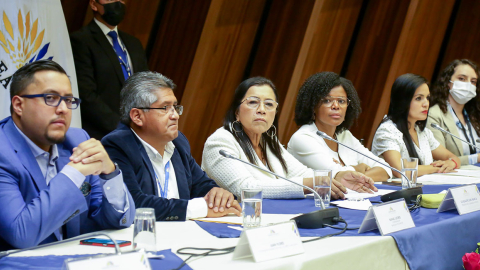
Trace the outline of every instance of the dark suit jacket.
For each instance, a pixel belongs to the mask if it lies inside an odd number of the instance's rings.
[[[64,239],[99,230],[118,228],[127,228],[132,224],[135,213],[135,207],[131,196],[127,192],[130,208],[124,213],[119,213],[108,201],[103,194],[103,188],[99,176],[87,176],[84,183],[90,184],[92,190],[85,197],[81,190],[65,175],[59,172],[51,181],[48,186],[39,166],[32,152],[27,143],[15,127],[11,116],[0,121],[0,141],[2,142],[0,156],[0,251],[15,248],[24,248],[57,241],[56,231],[66,223],[66,232],[63,236]],[[89,138],[85,131],[77,128],[70,128],[63,143],[57,144],[59,157],[55,163],[59,171],[68,163],[74,147]]]
[[[161,221],[165,220],[184,221],[186,218],[186,212],[188,200],[193,198],[205,196],[213,187],[218,187],[215,182],[206,175],[191,155],[188,141],[184,135],[179,131],[179,135],[173,142],[175,149],[171,160],[174,168],[180,199],[167,199],[159,197],[156,185],[155,175],[152,164],[144,147],[128,126],[120,123],[118,128],[103,138],[102,142],[111,159],[118,164],[122,171],[126,185],[131,193],[137,208],[147,207],[154,208],[157,220]]]
[[[89,24],[78,31],[71,34],[71,43],[74,59],[80,98],[82,99],[81,107],[82,127],[88,132],[90,136],[99,139],[115,129],[119,121],[120,92],[125,81],[121,66],[117,56],[112,46],[97,24],[92,20]],[[128,51],[132,64],[133,72],[147,71],[148,67],[144,49],[138,39],[122,31],[118,31],[120,37]]]

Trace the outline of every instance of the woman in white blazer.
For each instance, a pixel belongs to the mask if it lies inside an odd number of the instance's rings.
[[[316,132],[321,131],[333,138],[376,160],[385,163],[383,160],[374,155],[359,142],[348,130],[361,111],[360,100],[354,87],[350,81],[333,72],[322,72],[310,76],[304,83],[298,93],[295,111],[295,122],[301,127],[291,138],[288,144],[288,151],[301,162],[307,166],[316,169],[331,169],[335,171],[356,171],[370,177],[375,181],[383,181],[388,179],[393,175],[389,168],[382,165],[334,142],[319,137]]]
[[[477,164],[480,160],[480,150],[449,135],[431,127],[432,122],[453,134],[462,139],[480,147],[480,143],[476,143],[480,136],[480,91],[477,87],[479,72],[477,65],[473,62],[467,59],[457,60],[450,63],[440,74],[432,89],[431,106],[427,121],[427,126],[432,132],[438,142],[454,154],[459,156],[462,165]]]
[[[242,187],[255,186],[262,186],[264,198],[286,199],[291,198],[303,198],[308,191],[298,186],[255,168],[234,160],[225,158],[219,154],[219,150],[224,150],[238,158],[274,172],[298,183],[312,187],[312,171],[289,154],[279,142],[276,135],[277,125],[276,114],[278,106],[278,96],[274,85],[270,80],[260,77],[254,77],[244,81],[237,87],[230,107],[225,117],[224,125],[212,134],[205,143],[202,160],[202,169],[221,186],[239,197]],[[332,188],[332,198],[343,198],[346,191],[344,185],[352,189],[365,192],[375,188],[370,178],[354,172],[342,172],[334,181]]]

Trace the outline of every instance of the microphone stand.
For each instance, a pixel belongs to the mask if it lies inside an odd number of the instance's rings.
[[[458,137],[442,128],[438,125],[434,123],[431,123],[431,127],[432,127],[442,132],[446,133],[455,138],[475,148],[480,150],[480,147],[476,146],[476,145],[469,142]],[[480,143],[480,139],[478,139],[475,141]]]
[[[325,227],[324,224],[334,225],[338,223],[339,213],[338,208],[334,207],[326,209],[324,203],[322,199],[316,191],[309,187],[295,182],[256,165],[245,161],[240,159],[233,156],[225,150],[220,150],[219,153],[226,158],[232,159],[244,163],[248,165],[256,168],[282,179],[311,191],[321,202],[321,210],[319,210],[297,216],[292,219],[296,221],[298,228],[305,228],[310,229],[321,228]]]
[[[404,186],[405,180],[408,187],[407,189],[403,189],[392,193],[381,196],[381,200],[384,202],[389,201],[400,198],[404,198],[407,202],[411,202],[413,195],[416,200],[416,196],[422,193],[423,191],[421,187],[412,187],[410,182],[403,172],[393,167],[378,161],[340,142],[334,139],[325,133],[321,131],[317,131],[316,134],[321,137],[328,140],[332,141],[349,149],[359,154],[384,166],[389,168],[394,171],[398,172],[401,176],[402,186]]]
[[[108,234],[100,232],[93,232],[91,233],[90,233],[75,237],[67,239],[60,241],[53,242],[27,248],[22,249],[10,250],[0,252],[0,259],[9,255],[25,251],[39,249],[39,248],[43,248],[55,245],[74,241],[94,236],[105,236],[111,240],[114,243],[116,252],[115,254],[121,254],[120,248],[119,247],[116,241],[113,240]]]

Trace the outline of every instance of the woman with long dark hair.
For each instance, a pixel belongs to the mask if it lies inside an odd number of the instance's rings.
[[[334,142],[322,138],[317,135],[317,131],[321,131],[354,149],[376,160],[383,161],[363,146],[348,130],[358,117],[361,111],[360,100],[352,83],[346,79],[333,72],[322,72],[310,76],[302,85],[297,96],[295,111],[295,121],[300,127],[291,138],[288,144],[288,151],[301,162],[310,168],[319,169],[331,169],[339,171],[355,171],[362,173],[376,181],[385,181],[392,176],[391,169],[380,164]]]
[[[430,93],[427,80],[421,76],[413,74],[404,74],[397,78],[392,86],[389,110],[387,116],[382,122],[377,130],[373,140],[372,151],[376,155],[381,156],[393,167],[401,170],[401,158],[414,157],[419,159],[418,176],[440,172],[449,172],[460,167],[460,160],[437,141],[430,130],[425,128],[429,109],[429,105]],[[397,177],[401,177],[399,173],[393,172]]]
[[[298,161],[290,154],[284,148],[279,142],[276,135],[278,126],[276,116],[278,105],[278,96],[274,84],[268,79],[261,77],[254,77],[244,81],[237,87],[231,104],[224,119],[224,125],[212,134],[205,143],[202,160],[202,167],[209,176],[217,182],[217,184],[239,197],[241,192],[241,188],[255,185],[263,187],[263,197],[268,198],[301,198],[309,191],[255,168],[230,159],[227,159],[218,154],[220,150],[224,150],[236,157],[274,172],[298,183],[312,187],[312,171]],[[349,188],[360,191],[374,189],[373,181],[368,177],[352,172],[341,174],[343,183]],[[332,187],[332,198],[344,198],[345,187],[334,179]]]
[[[431,107],[427,121],[427,127],[432,130],[434,137],[438,140],[440,144],[459,157],[462,165],[474,164],[480,162],[480,150],[451,136],[431,127],[432,122],[458,137],[475,145],[480,146],[476,141],[480,138],[480,89],[476,88],[479,75],[479,71],[477,65],[468,59],[457,60],[450,63],[441,73],[432,90]]]

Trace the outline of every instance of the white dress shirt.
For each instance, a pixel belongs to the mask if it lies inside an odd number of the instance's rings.
[[[128,64],[130,68],[132,75],[134,72],[134,71],[130,56],[129,55],[128,51],[123,42],[121,39],[120,35],[118,34],[117,26],[113,29],[108,28],[108,27],[99,21],[95,18],[94,19],[95,23],[99,26],[102,31],[111,45],[113,50],[113,43],[112,38],[107,34],[112,31],[113,31],[117,32],[117,35],[119,43],[123,50],[126,52],[128,60]]]
[[[370,167],[381,167],[386,171],[390,178],[392,177],[392,172],[390,168],[386,167],[351,150],[338,144],[338,152],[331,150],[326,143],[325,140],[316,134],[318,130],[315,123],[304,125],[298,129],[291,138],[288,144],[288,151],[301,162],[310,168],[317,169],[331,169],[334,177],[339,171],[355,171],[354,166],[364,163]],[[346,130],[337,135],[337,140],[342,143],[378,161],[385,163],[383,159],[379,158],[373,154],[366,148],[352,135],[350,131]],[[345,166],[340,165],[342,160]]]
[[[163,156],[153,147],[137,135],[133,129],[131,129],[143,145],[155,171],[157,188],[159,196],[161,196],[161,191],[165,186],[165,168],[168,162],[170,162],[168,187],[167,194],[167,199],[180,199],[173,162],[170,161],[175,149],[175,145],[169,141],[165,147],[164,156]],[[208,212],[208,208],[206,200],[202,197],[200,198],[194,198],[189,200],[187,206],[186,219],[206,217]]]
[[[403,134],[390,119],[380,125],[376,132],[373,140],[372,151],[375,155],[381,156],[385,151],[394,150],[400,153],[402,158],[406,158],[410,157],[405,143],[403,139]],[[430,165],[433,161],[432,151],[439,147],[440,143],[435,139],[433,134],[430,130],[426,128],[421,132],[417,125],[415,127],[417,132],[419,147],[414,143],[415,149],[418,155],[422,165]]]
[[[241,198],[241,191],[242,187],[259,186],[263,187],[263,198],[274,199],[305,198],[303,188],[282,179],[278,179],[274,176],[244,163],[223,157],[219,153],[220,150],[225,150],[234,156],[242,160],[249,162],[248,158],[239,144],[231,133],[222,127],[216,130],[207,140],[204,146],[202,161],[202,168],[210,178],[214,179],[219,186],[231,192],[239,198]],[[267,146],[267,159],[273,172],[303,185],[303,177],[313,177],[313,172],[298,161],[281,146],[281,150],[288,169],[288,174],[284,171],[279,160],[278,160]],[[254,156],[259,167],[269,170],[261,161],[254,151]]]

